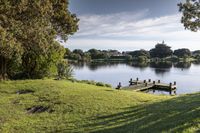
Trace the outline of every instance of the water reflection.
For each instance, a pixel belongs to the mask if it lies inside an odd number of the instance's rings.
[[[199,66],[200,66],[200,61],[193,61],[192,64]]]
[[[86,66],[87,67],[92,71],[94,71],[102,68],[109,67],[114,67],[119,65],[120,64],[126,64],[126,62],[84,62],[86,63],[82,62],[70,62],[70,64],[74,67],[79,69],[85,67]]]
[[[149,66],[149,62],[127,62],[126,64],[134,68],[138,68],[142,70],[143,70]]]
[[[174,63],[174,66],[175,68],[188,69],[190,68],[192,63],[190,62],[178,62]]]
[[[169,95],[177,95],[176,90],[169,91],[163,90],[149,89],[151,90],[147,90],[144,92],[152,94],[156,94]]]
[[[93,80],[102,82],[110,84],[114,87],[116,87],[119,82],[121,82],[123,87],[124,86],[128,86],[130,78],[136,79],[138,77],[143,80],[148,79],[157,80],[161,80],[161,82],[166,83],[177,81],[177,94],[182,94],[186,93],[199,92],[200,90],[200,84],[199,80],[200,72],[200,62],[150,62],[152,63],[144,62],[91,62],[89,63],[77,62],[75,63],[71,63],[74,69],[74,77],[81,80]],[[160,94],[164,93],[169,94],[169,92],[160,92],[156,91],[155,93],[160,93]],[[183,71],[186,70],[188,71]],[[149,92],[152,93],[154,92]]]
[[[137,68],[141,70],[142,71],[149,67],[150,68],[156,73],[154,74],[160,75],[164,75],[170,72],[170,69],[174,66],[176,68],[184,69],[188,69],[190,68],[192,63],[190,62],[174,62],[176,63],[170,62],[150,62],[152,63],[146,62],[124,62],[118,61],[120,62],[91,62],[87,63],[83,62],[70,62],[71,65],[76,69],[81,69],[85,67],[88,67],[91,71],[95,71],[99,69],[101,69],[107,67],[115,67],[121,64],[124,64],[133,68]],[[195,65],[200,65],[200,62],[194,62]]]
[[[170,72],[170,67],[171,69],[173,65],[172,62],[151,62],[150,64],[150,68],[154,68],[155,73],[159,75],[163,75]]]

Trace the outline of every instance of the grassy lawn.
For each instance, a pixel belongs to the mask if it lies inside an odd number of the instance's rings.
[[[117,132],[136,132],[141,133],[152,132],[154,133],[159,132],[200,132],[200,93],[180,96],[176,97],[164,96],[155,96],[155,95],[126,91],[118,91],[110,88],[100,87],[79,83],[75,83],[68,81],[40,80],[28,80],[26,81],[8,81],[0,83],[0,132],[16,133],[31,132],[90,132],[98,133],[99,132],[105,133],[110,132],[116,133]]]

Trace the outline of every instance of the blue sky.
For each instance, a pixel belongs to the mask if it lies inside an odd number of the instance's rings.
[[[70,37],[68,41],[63,45],[71,49],[80,49],[87,50],[92,48],[101,49],[116,49],[122,51],[126,51],[140,49],[144,49],[148,50],[153,47],[157,42],[161,42],[163,39],[170,46],[174,49],[181,48],[190,48],[191,50],[200,49],[200,33],[194,32],[189,31],[184,29],[183,25],[180,23],[181,15],[178,11],[177,3],[185,0],[70,0],[70,5],[69,5],[71,13],[76,13],[78,18],[80,18],[79,27],[79,31],[74,35]]]

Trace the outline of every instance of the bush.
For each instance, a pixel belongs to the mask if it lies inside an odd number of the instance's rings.
[[[98,82],[97,81],[96,86],[100,86],[104,87],[105,86],[104,83],[100,82]]]
[[[93,85],[96,85],[96,82],[95,81],[83,80],[79,82],[89,84]]]
[[[105,84],[105,87],[113,88],[112,87],[110,84]]]
[[[136,59],[140,62],[143,62],[148,60],[149,59],[145,56],[140,56]]]
[[[101,82],[96,82],[92,80],[93,81],[87,80],[79,80],[71,78],[70,80],[69,78],[69,81],[74,82],[83,83],[97,86],[106,87],[112,88],[113,87],[109,84],[105,84]]]
[[[62,60],[62,61],[58,63],[57,67],[58,77],[60,79],[66,78],[67,79],[71,78],[73,74],[73,70],[72,67],[69,66],[66,60]]]

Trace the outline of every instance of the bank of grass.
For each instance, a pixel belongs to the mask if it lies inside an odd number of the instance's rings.
[[[114,132],[112,133],[120,132],[136,132],[140,133],[153,132],[153,133],[160,132],[200,132],[200,94],[198,93],[176,97],[164,96],[159,96],[141,93],[126,91],[119,91],[109,88],[68,81],[42,80],[26,80],[24,81],[8,81],[0,83],[0,132],[16,133],[31,132],[89,132]],[[44,110],[40,112],[31,112],[28,109],[39,106],[48,108],[48,110]],[[30,90],[25,94],[19,94],[22,92],[27,92],[24,90]]]

